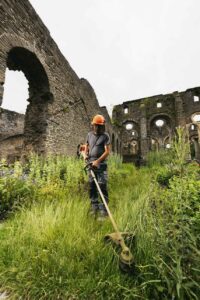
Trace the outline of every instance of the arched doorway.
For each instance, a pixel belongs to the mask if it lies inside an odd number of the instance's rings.
[[[28,94],[29,92],[28,104],[25,116],[24,131],[24,146],[27,152],[29,150],[36,152],[41,153],[45,151],[45,142],[47,130],[48,108],[48,104],[53,101],[53,97],[50,91],[48,78],[43,66],[37,57],[34,53],[24,48],[20,47],[14,47],[8,52],[7,59],[6,63],[9,70],[18,71],[22,71],[24,74],[28,82]],[[13,102],[15,100],[13,94]]]
[[[150,122],[150,142],[151,140],[150,149],[153,151],[158,151],[161,149],[169,149],[171,146],[172,132],[172,128],[171,119],[166,115],[158,115],[154,117],[153,117]]]

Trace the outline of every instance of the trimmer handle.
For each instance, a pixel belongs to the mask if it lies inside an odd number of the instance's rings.
[[[93,167],[92,166],[92,162],[87,162],[86,166],[84,168],[85,173],[86,172],[91,170]]]
[[[84,170],[87,174],[87,171],[95,171],[93,170],[98,169],[94,166],[93,166],[92,162],[88,162],[88,160],[86,160],[87,163],[85,167],[84,166]]]

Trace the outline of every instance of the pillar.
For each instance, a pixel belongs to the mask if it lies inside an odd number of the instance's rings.
[[[184,127],[186,124],[185,119],[185,115],[183,107],[183,101],[179,93],[177,92],[175,93],[174,94],[175,100],[175,104],[176,120],[176,124],[177,128],[179,126]]]
[[[148,143],[147,132],[147,123],[146,112],[146,108],[144,104],[141,104],[140,108],[141,108],[140,128],[140,141],[141,155],[143,159],[146,159],[146,156],[149,151]]]
[[[197,140],[194,139],[193,144],[194,142],[195,152],[195,157],[199,162],[200,160],[200,146]]]

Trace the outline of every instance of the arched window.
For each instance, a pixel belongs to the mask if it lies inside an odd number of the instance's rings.
[[[129,112],[128,106],[125,106],[124,109],[124,114],[128,114]]]
[[[132,130],[133,128],[133,124],[131,123],[126,123],[125,127],[127,131],[128,130]]]
[[[162,107],[162,103],[161,102],[157,102],[157,108],[161,108]]]
[[[159,119],[155,121],[156,126],[159,127],[163,127],[164,123],[165,123],[164,120],[160,119]]]

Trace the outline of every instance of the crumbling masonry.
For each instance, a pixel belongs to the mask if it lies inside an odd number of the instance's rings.
[[[182,92],[175,92],[171,94],[156,96],[132,101],[128,101],[116,106],[113,111],[113,125],[110,119],[106,107],[100,107],[94,91],[88,81],[77,76],[59,50],[56,44],[51,37],[49,32],[31,5],[27,0],[1,0],[0,5],[0,106],[2,106],[6,68],[23,72],[28,81],[29,87],[29,93],[28,104],[25,116],[0,108],[0,157],[7,157],[11,161],[31,151],[45,154],[49,153],[75,155],[79,143],[84,142],[84,138],[90,128],[90,122],[94,114],[102,113],[107,121],[107,129],[112,139],[112,150],[123,155],[124,161],[136,162],[145,160],[148,152],[152,150],[165,149],[169,148],[177,126],[185,126],[191,143],[191,155],[200,160],[200,132],[199,128],[200,114],[200,88],[195,88]]]
[[[59,50],[56,44],[51,37],[49,32],[31,5],[27,0],[1,0],[0,5],[0,107],[2,103],[6,69],[22,71],[27,79],[29,86],[29,93],[28,104],[25,116],[23,133],[19,125],[13,130],[12,125],[8,123],[10,119],[13,124],[20,121],[16,121],[16,114],[13,112],[13,120],[11,117],[12,113],[1,109],[0,114],[0,126],[5,121],[3,126],[0,127],[0,156],[12,155],[6,145],[10,143],[16,144],[17,149],[13,149],[16,154],[20,155],[29,151],[44,153],[50,152],[52,153],[74,155],[78,144],[83,141],[89,129],[92,116],[97,113],[105,112],[105,108],[100,108],[95,93],[93,89],[87,80],[78,77]],[[111,135],[115,134],[109,118],[108,121],[108,130]]]
[[[175,135],[176,127],[183,126],[186,128],[188,138],[191,145],[191,157],[200,160],[200,87],[189,89],[184,92],[175,92],[170,94],[153,96],[154,97],[145,98],[132,101],[123,102],[123,104],[115,106],[113,112],[113,121],[122,139],[122,154],[125,162],[136,162],[145,160],[148,152],[152,150],[166,149],[170,148],[172,139]]]

